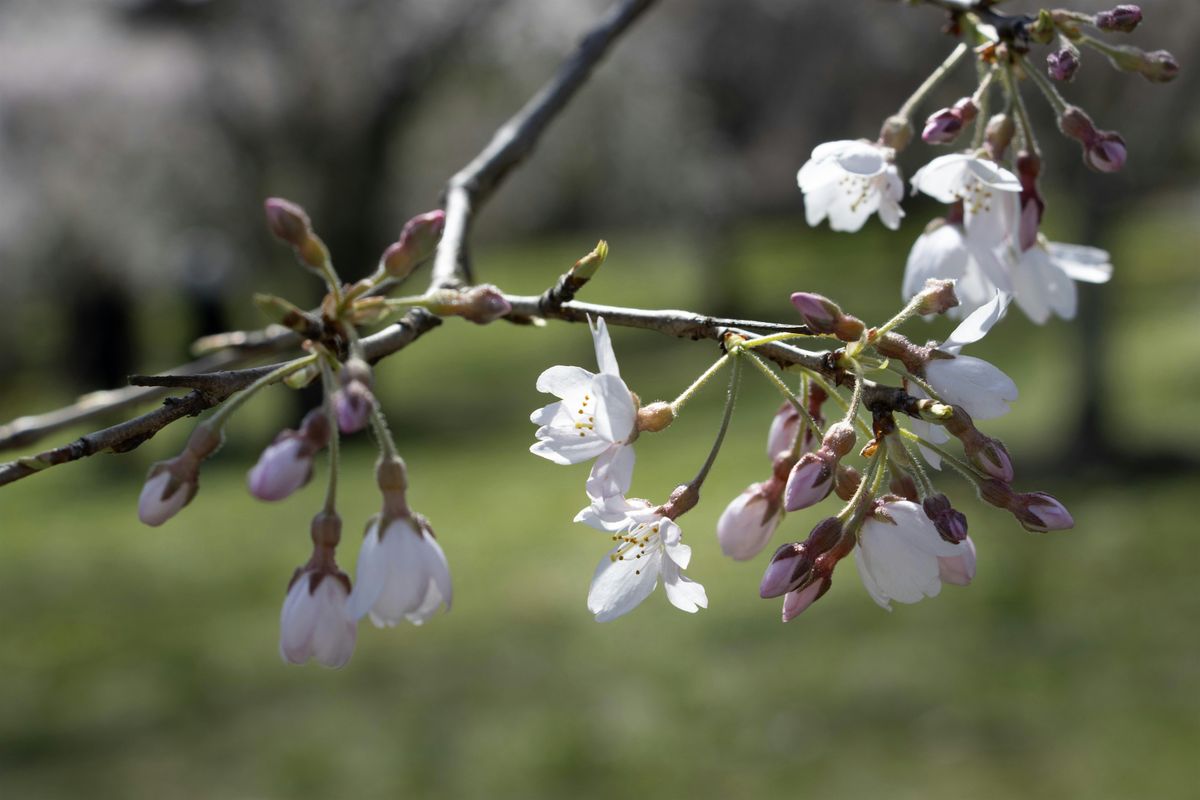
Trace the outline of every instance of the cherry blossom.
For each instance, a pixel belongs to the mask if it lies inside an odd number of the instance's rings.
[[[452,597],[451,579],[445,555],[423,519],[419,517],[405,517],[385,521],[377,517],[369,527],[360,550],[356,575],[357,583],[349,599],[347,611],[356,620],[368,615],[376,627],[393,627],[403,619],[417,625],[423,624],[443,605],[449,610]]]
[[[356,641],[356,624],[346,613],[349,582],[344,574],[313,570],[300,572],[291,585],[282,608],[280,626],[280,654],[285,661],[296,664],[303,664],[311,658],[327,667],[338,668],[345,665],[352,655]]]
[[[967,572],[966,563],[952,560],[966,557],[968,550],[974,551],[964,543],[952,544],[941,538],[933,524],[917,504],[906,500],[885,503],[863,523],[854,552],[855,561],[863,584],[871,598],[884,609],[891,610],[890,602],[914,603],[926,597],[935,597],[941,590],[942,559],[950,559],[947,569],[958,570],[951,575],[956,578]],[[972,557],[970,567],[971,574],[974,567]]]
[[[675,521],[661,514],[659,508],[644,500],[620,498],[608,500],[610,508],[621,507],[623,518],[618,525],[604,521],[584,510],[577,519],[597,529],[612,532],[616,545],[601,561],[594,574],[588,594],[588,607],[598,622],[610,621],[631,611],[650,595],[661,579],[668,599],[674,606],[688,613],[694,613],[708,604],[704,586],[682,575],[691,559],[691,548],[681,542],[682,531]]]
[[[1050,242],[1041,240],[1014,259],[1011,273],[1014,300],[1024,313],[1035,323],[1044,324],[1053,313],[1064,319],[1071,319],[1075,316],[1077,304],[1075,282],[1104,283],[1111,278],[1113,268],[1108,252],[1097,248]]]
[[[558,464],[575,464],[596,458],[588,482],[588,494],[594,498],[603,498],[623,494],[631,486],[634,457],[630,444],[636,435],[636,406],[633,396],[621,377],[603,317],[591,326],[600,373],[593,373],[579,367],[558,365],[545,370],[538,378],[536,386],[539,391],[552,394],[562,399],[533,412],[530,421],[540,426],[535,434],[538,440],[530,449],[533,453]]]
[[[882,224],[893,230],[897,229],[904,214],[899,203],[903,196],[903,185],[898,168],[893,163],[894,151],[890,148],[863,140],[841,140],[822,144],[813,150],[811,157],[798,171],[797,182],[804,195],[807,222],[814,227],[827,218],[833,231],[858,231],[870,216],[877,211]]]

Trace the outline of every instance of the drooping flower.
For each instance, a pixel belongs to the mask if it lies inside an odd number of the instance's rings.
[[[930,224],[914,243],[907,260],[902,288],[903,297],[907,299],[921,293],[929,279],[947,279],[955,281],[954,292],[961,304],[947,311],[949,317],[969,315],[995,295],[999,284],[1008,284],[1006,269],[997,248],[968,235],[960,222],[939,219]]]
[[[691,559],[691,548],[681,542],[682,532],[676,521],[661,514],[661,507],[654,507],[646,500],[629,500],[622,497],[609,501],[609,505],[622,507],[623,519],[618,523],[606,522],[594,516],[588,516],[586,508],[577,519],[597,529],[613,533],[616,545],[601,561],[594,574],[588,594],[588,607],[598,622],[610,621],[631,611],[650,595],[661,578],[668,600],[678,608],[691,614],[708,605],[704,586],[682,575]]]
[[[529,450],[535,454],[559,464],[575,464],[596,458],[588,482],[588,494],[594,498],[612,497],[628,491],[632,481],[634,454],[631,444],[636,435],[636,406],[633,396],[622,379],[603,317],[591,326],[600,373],[593,373],[579,367],[557,365],[544,371],[537,380],[537,389],[562,399],[532,412],[531,421],[540,426],[535,434],[538,440]]]
[[[903,500],[885,503],[863,523],[854,552],[855,559],[862,582],[868,593],[877,604],[888,611],[892,600],[904,603],[914,603],[926,597],[936,596],[941,591],[941,559],[956,559],[964,556],[969,548],[966,543],[953,544],[944,540],[920,507],[911,501]],[[949,562],[957,566],[961,562]]]
[[[303,569],[298,571],[290,586],[281,611],[280,628],[280,654],[285,661],[295,664],[303,664],[311,658],[327,667],[336,668],[344,666],[350,658],[355,648],[357,625],[347,614],[347,600],[350,590],[350,581],[344,573],[315,569]]]
[[[882,224],[893,230],[897,229],[904,214],[899,203],[903,196],[903,185],[898,168],[893,164],[894,152],[891,148],[863,140],[839,140],[819,145],[798,172],[797,182],[804,195],[807,222],[814,227],[827,218],[833,231],[858,231],[870,216],[877,211]]]
[[[426,521],[420,516],[414,515],[387,520],[377,516],[369,527],[359,553],[355,587],[349,598],[347,610],[351,618],[356,620],[368,615],[376,627],[393,627],[404,618],[416,625],[424,624],[443,604],[448,610],[453,596],[447,560]]]

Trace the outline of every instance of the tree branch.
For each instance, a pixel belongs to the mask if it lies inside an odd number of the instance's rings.
[[[471,282],[471,273],[466,253],[468,235],[473,213],[487,201],[509,171],[530,154],[547,128],[587,80],[595,66],[630,25],[653,4],[656,0],[625,0],[615,7],[583,38],[575,51],[560,67],[554,77],[511,118],[497,130],[485,148],[466,166],[451,178],[445,191],[445,229],[435,257],[430,287],[434,289],[457,286]]]
[[[48,468],[103,452],[126,452],[136,448],[168,425],[182,418],[196,415],[219,404],[235,393],[281,365],[276,363],[247,369],[228,370],[200,375],[133,376],[155,386],[194,386],[191,392],[181,397],[167,397],[159,408],[124,422],[86,435],[70,443],[44,451],[36,455],[0,464],[0,486],[17,481]],[[400,321],[361,341],[367,358],[373,362],[399,351],[428,331],[441,324],[441,319],[421,309],[413,309]],[[55,413],[66,417],[76,406]],[[149,389],[150,394],[161,392],[159,388]],[[76,421],[87,418],[85,414],[78,414]],[[104,410],[111,411],[117,406],[110,404]]]

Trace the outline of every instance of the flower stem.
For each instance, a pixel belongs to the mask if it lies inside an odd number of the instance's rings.
[[[978,489],[980,477],[971,466],[939,445],[935,444],[904,428],[899,428],[901,435],[908,439],[921,445],[935,452],[948,464]]]
[[[741,347],[749,349],[773,342],[784,341],[789,339],[802,338],[815,338],[819,337],[830,338],[837,338],[826,334],[813,334],[793,332],[783,332],[750,339],[741,342]]]
[[[704,463],[694,479],[688,485],[697,492],[702,485],[715,461],[721,447],[731,419],[739,386],[741,363],[741,358],[734,360],[730,378],[725,406],[719,429],[713,445]]]
[[[819,441],[823,439],[823,433],[818,425],[801,402],[797,398],[783,380],[779,378],[760,356],[752,352],[748,352],[751,362],[771,381],[798,412],[805,423],[811,430],[816,440]],[[797,436],[797,441],[803,441],[803,434]],[[807,392],[802,393],[807,397]],[[806,381],[808,376],[804,376]]]
[[[377,398],[373,402],[370,417],[370,423],[381,452],[382,457],[386,460],[395,460],[399,457],[392,434],[380,407]]]
[[[952,51],[942,64],[936,68],[902,105],[896,115],[911,119],[916,108],[926,97],[948,74],[970,50],[966,43],[962,42]]]
[[[336,498],[339,463],[339,444],[340,432],[334,406],[334,394],[336,390],[336,385],[332,369],[327,358],[321,358],[320,362],[324,397],[325,409],[330,428],[330,437],[328,445],[330,468],[324,507],[326,513],[333,513],[336,509]]]
[[[854,367],[855,382],[851,400],[847,406],[847,412],[843,422],[852,425],[857,418],[857,412],[862,399],[864,379],[860,369],[856,363]]]
[[[844,408],[849,410],[854,408],[837,390],[837,389],[818,373],[805,368],[801,368],[816,383],[825,391],[827,395],[833,398]],[[873,433],[870,428],[855,415],[855,422],[859,428],[866,436],[871,437]]]
[[[868,485],[872,486],[869,493],[873,496],[878,487],[879,476],[884,472],[881,466],[883,460],[882,456],[886,453],[886,447],[882,442],[869,463],[866,471],[861,478],[855,493],[842,509],[836,514],[837,518],[845,522],[851,517],[862,502],[863,498],[868,494]]]
[[[1024,56],[1018,56],[1020,64],[1025,75],[1033,82],[1046,98],[1056,113],[1060,116],[1069,105],[1049,79],[1031,65]]]
[[[1040,150],[1026,104],[1010,67],[1005,69],[1003,74],[1005,90],[1010,102],[1015,110],[1019,125],[1018,129],[1024,148],[1039,156]]]
[[[730,360],[730,354],[726,353],[713,364],[702,374],[670,404],[673,413],[677,415],[687,402]]]
[[[289,375],[313,363],[317,357],[315,354],[301,357],[286,363],[255,381],[245,389],[232,396],[209,417],[206,423],[215,430],[219,429],[231,414],[235,411],[248,399],[264,387],[278,382]]]

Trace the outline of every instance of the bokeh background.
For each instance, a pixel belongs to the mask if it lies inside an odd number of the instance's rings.
[[[820,605],[786,627],[756,589],[765,557],[739,564],[721,558],[712,529],[727,499],[768,472],[763,440],[777,399],[749,374],[727,446],[684,529],[712,608],[690,618],[655,594],[632,616],[596,626],[585,609],[586,586],[607,542],[572,523],[587,468],[560,468],[529,455],[535,376],[550,363],[591,364],[590,338],[581,326],[476,328],[458,319],[378,368],[379,393],[411,469],[413,504],[431,518],[453,567],[455,610],[422,628],[363,629],[346,670],[284,666],[275,651],[279,608],[290,572],[307,557],[308,521],[320,502],[321,479],[282,505],[255,503],[244,490],[244,472],[278,429],[299,420],[301,403],[282,387],[254,400],[234,421],[193,505],[160,530],[137,524],[135,502],[147,465],[179,450],[186,426],[165,431],[133,453],[64,466],[0,490],[0,796],[7,798],[651,797],[1194,798],[1200,790],[1200,598],[1193,545],[1200,419],[1200,170],[1199,6],[1158,0],[1130,42],[1174,50],[1185,72],[1166,88],[1115,72],[1092,53],[1068,95],[1129,141],[1130,165],[1120,176],[1089,175],[1032,94],[1047,159],[1048,233],[1110,248],[1117,270],[1110,286],[1083,289],[1081,319],[1033,327],[1016,312],[976,351],[1009,371],[1023,391],[1012,413],[986,428],[1010,444],[1022,488],[1048,490],[1067,501],[1078,523],[1074,532],[1033,537],[946,476],[941,483],[968,513],[981,558],[975,585],[884,614],[869,600],[848,564]],[[365,274],[408,216],[436,206],[441,185],[539,85],[603,8],[602,0],[123,0],[7,0],[0,4],[0,412],[5,421],[182,361],[196,335],[260,324],[248,295],[259,289],[311,302],[318,289],[262,229],[261,198],[281,194],[307,206],[346,278]],[[636,27],[480,217],[472,248],[477,275],[515,292],[538,292],[603,236],[613,251],[585,299],[790,320],[790,291],[823,291],[869,322],[893,313],[908,246],[937,209],[914,198],[897,234],[873,222],[853,237],[807,228],[793,175],[813,146],[826,139],[869,136],[949,49],[937,10],[878,0],[665,1]],[[701,463],[718,418],[721,390],[712,388],[668,432],[639,441],[637,493],[660,498]],[[643,398],[671,398],[715,357],[713,347],[624,330],[613,334],[625,377]],[[348,534],[342,561],[353,565],[357,526],[376,510],[369,440],[349,442],[342,503]],[[804,537],[816,513],[788,517],[776,542]],[[944,105],[969,90],[965,70],[937,96]],[[901,159],[906,175],[934,154],[918,144]],[[938,338],[948,326],[916,322],[909,335]]]

